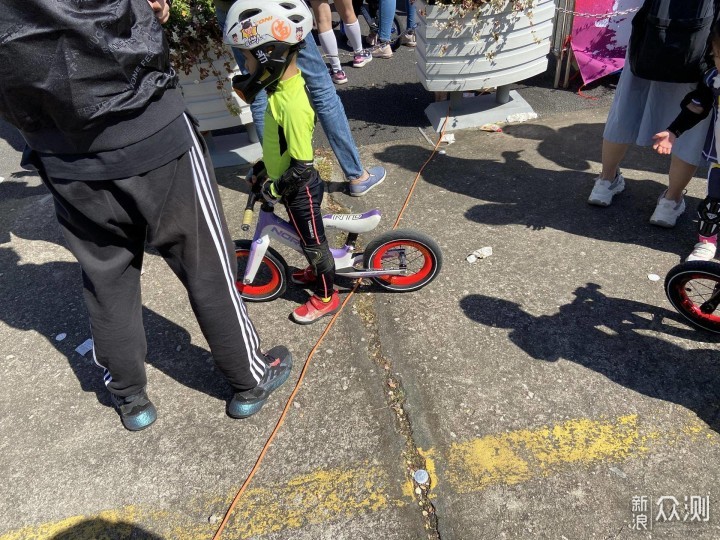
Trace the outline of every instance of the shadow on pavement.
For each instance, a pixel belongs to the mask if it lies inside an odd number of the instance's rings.
[[[548,228],[599,240],[636,245],[680,255],[685,253],[693,236],[690,210],[678,220],[678,230],[687,229],[687,233],[668,234],[667,230],[650,225],[648,220],[655,206],[655,202],[666,186],[658,182],[627,180],[627,191],[616,198],[610,208],[599,208],[587,204],[587,197],[593,185],[594,174],[573,169],[553,170],[534,166],[523,158],[523,151],[505,150],[496,159],[469,159],[452,156],[452,146],[446,155],[436,155],[423,172],[423,180],[452,192],[475,198],[484,202],[468,209],[464,215],[468,220],[488,225],[523,225],[532,232]],[[429,156],[430,150],[424,147],[409,145],[396,145],[374,154],[378,160],[399,165],[407,169],[409,178]],[[692,209],[697,205],[698,199],[686,197],[687,208]]]
[[[4,140],[15,150],[21,152],[25,146],[25,142],[19,131],[12,125],[0,119],[0,139]]]
[[[0,265],[3,281],[14,285],[0,290],[0,321],[11,327],[25,332],[34,330],[65,356],[84,392],[94,392],[100,404],[111,406],[109,396],[103,382],[101,369],[93,362],[91,351],[83,357],[74,349],[91,336],[83,300],[79,264],[68,262],[52,262],[41,264],[20,264],[20,259],[13,249],[0,246]],[[190,336],[186,330],[150,309],[143,307],[143,316],[148,343],[147,363],[186,386],[223,401],[230,398],[232,391],[220,374],[213,371],[209,351],[190,343]],[[54,337],[62,333],[66,334],[65,339],[58,341]],[[38,361],[31,358],[26,361]]]
[[[602,135],[604,128],[604,124],[576,124],[556,130],[548,126],[537,124],[515,124],[502,127],[504,133],[516,138],[539,141],[537,148],[538,153],[564,169],[584,171],[592,167],[591,162],[599,162],[601,155]],[[669,168],[669,160],[658,158],[651,149],[631,146],[623,163],[635,170],[642,170],[663,175],[667,175]]]
[[[367,123],[363,129],[373,129],[377,131],[392,131],[400,127],[407,127],[428,126],[429,122],[424,113],[425,108],[434,101],[434,96],[418,83],[389,83],[382,86],[373,86],[369,87],[355,86],[342,89],[338,91],[343,103],[348,120],[353,120]],[[414,65],[403,65],[401,69],[414,70]],[[373,68],[372,63],[369,68]]]
[[[52,536],[47,540],[164,540],[161,536],[151,533],[136,525],[125,522],[112,522],[99,518],[91,518],[83,521]]]
[[[675,403],[692,410],[715,431],[720,432],[720,357],[715,349],[686,349],[646,332],[651,331],[679,338],[717,344],[717,338],[689,329],[668,325],[665,320],[679,321],[680,317],[673,312],[638,302],[606,296],[597,284],[590,283],[574,291],[575,299],[572,303],[562,306],[557,314],[534,316],[527,313],[516,303],[481,295],[470,295],[463,298],[460,305],[467,317],[483,325],[510,329],[509,339],[532,358],[553,362],[564,359],[580,364],[601,374],[616,383],[650,397]]]

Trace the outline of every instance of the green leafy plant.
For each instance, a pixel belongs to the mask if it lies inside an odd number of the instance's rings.
[[[164,26],[170,49],[170,60],[175,69],[189,76],[194,67],[199,73],[199,79],[203,80],[210,76],[214,77],[218,91],[222,96],[229,111],[238,116],[240,112],[236,101],[226,88],[227,75],[234,72],[235,64],[234,58],[222,41],[222,32],[218,24],[213,0],[174,0],[171,5],[169,19]]]

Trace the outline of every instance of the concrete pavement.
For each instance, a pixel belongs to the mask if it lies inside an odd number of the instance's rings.
[[[597,170],[605,107],[545,115],[532,123],[508,126],[503,133],[464,131],[427,165],[400,226],[420,230],[434,237],[443,249],[446,264],[437,280],[419,292],[392,295],[364,285],[319,349],[283,428],[222,538],[305,539],[527,539],[654,538],[711,540],[719,537],[717,467],[720,456],[720,371],[717,339],[684,326],[649,273],[663,276],[693,244],[693,226],[687,214],[672,231],[655,228],[646,222],[665,183],[666,160],[634,148],[624,168],[629,187],[607,210],[585,204]],[[110,406],[96,366],[74,350],[89,337],[77,266],[58,235],[50,199],[36,178],[3,159],[0,188],[0,451],[3,475],[0,502],[0,539],[117,538],[207,539],[211,537],[271,430],[323,325],[300,327],[286,318],[304,297],[296,288],[272,303],[248,305],[265,345],[286,343],[297,358],[292,379],[257,416],[243,421],[230,420],[223,411],[231,392],[215,370],[179,282],[156,254],[149,252],[142,280],[149,350],[149,393],[159,410],[159,421],[145,432],[126,433]],[[385,215],[378,232],[389,230],[414,177],[432,150],[425,139],[409,132],[403,137],[361,146],[363,161],[386,164],[389,179],[365,198],[349,198],[337,182],[329,186],[335,204],[351,212],[378,206]],[[241,239],[240,213],[245,197],[238,169],[217,171],[233,236]],[[420,466],[431,472],[430,490],[417,489],[410,476]],[[694,208],[706,187],[698,178],[689,187],[687,208]],[[470,265],[466,255],[483,246],[492,246],[493,256]],[[290,264],[303,264],[299,257],[280,248]]]

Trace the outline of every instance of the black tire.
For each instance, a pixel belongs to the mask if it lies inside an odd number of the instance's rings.
[[[373,268],[372,264],[382,264],[376,268],[396,269],[400,266],[396,260],[383,260],[383,255],[393,250],[403,249],[402,253],[408,256],[407,267],[411,269],[419,266],[418,270],[406,276],[392,276],[371,278],[375,283],[386,290],[398,292],[406,292],[418,290],[431,282],[438,274],[442,266],[442,253],[436,242],[425,234],[410,230],[394,230],[383,234],[372,240],[364,251],[363,256],[363,263],[365,268]],[[414,251],[407,255],[410,249]]]
[[[261,263],[253,283],[249,285],[243,285],[242,280],[246,266],[246,262],[252,244],[251,240],[235,240],[235,247],[237,270],[236,287],[244,300],[258,302],[274,300],[285,292],[287,285],[288,266],[281,255],[271,247],[269,247]]]
[[[402,21],[400,16],[396,15],[394,16],[393,21],[390,46],[391,44],[391,50],[396,51],[401,45],[401,38],[405,32],[405,25]]]
[[[715,291],[720,291],[720,264],[710,261],[692,261],[679,264],[670,270],[665,279],[665,291],[668,299],[672,305],[692,326],[715,333],[720,333],[720,311],[713,309],[713,305],[707,303]]]

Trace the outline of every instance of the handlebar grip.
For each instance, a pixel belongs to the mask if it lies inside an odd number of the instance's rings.
[[[241,229],[244,231],[248,231],[250,229],[250,225],[252,221],[253,216],[253,212],[254,213],[252,209],[247,209],[244,211]]]

